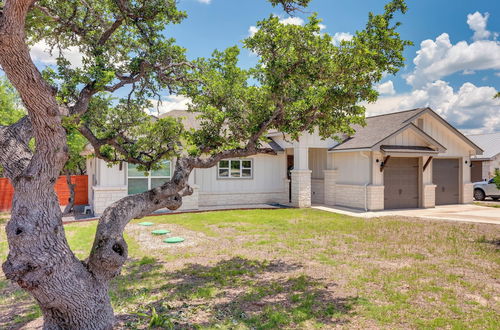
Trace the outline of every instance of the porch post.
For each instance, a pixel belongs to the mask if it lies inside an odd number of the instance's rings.
[[[311,170],[309,170],[309,158],[308,156],[309,150],[307,147],[297,146],[294,149],[294,168],[291,172],[292,188],[292,205],[296,207],[303,208],[307,208],[311,206]]]

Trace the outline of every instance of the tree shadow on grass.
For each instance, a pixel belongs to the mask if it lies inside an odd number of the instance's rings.
[[[154,270],[142,273],[143,278],[147,278],[158,285],[148,288],[148,294],[156,298],[141,306],[137,313],[123,314],[118,316],[119,323],[127,328],[142,327],[184,329],[219,326],[232,328],[242,326],[259,329],[272,329],[305,324],[318,325],[347,324],[355,305],[361,303],[360,298],[341,296],[335,290],[335,285],[303,274],[303,265],[278,261],[262,261],[239,258],[228,259],[211,266],[191,264],[180,270],[172,272],[157,271],[162,268],[160,264],[152,263],[149,267]],[[122,280],[121,284],[134,279],[141,273],[136,263]]]

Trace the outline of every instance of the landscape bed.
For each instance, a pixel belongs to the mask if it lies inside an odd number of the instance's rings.
[[[111,295],[120,328],[246,328],[269,329],[280,327],[295,328],[451,328],[500,329],[500,225],[458,223],[402,218],[361,219],[309,209],[283,209],[278,210],[245,210],[159,216],[134,221],[125,229],[130,258],[119,277],[111,284]],[[30,296],[0,275],[0,328],[18,328],[40,317],[40,311]],[[91,247],[96,225],[95,221],[65,225],[65,229],[70,245],[79,258],[86,258]],[[8,253],[4,228],[8,215],[0,216],[0,260],[4,261]],[[162,243],[169,236],[180,236],[186,240],[177,244]],[[167,235],[152,235],[152,230],[169,230]],[[137,225],[144,220],[155,224],[148,227]]]

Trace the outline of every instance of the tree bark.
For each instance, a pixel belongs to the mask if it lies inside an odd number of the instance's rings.
[[[0,15],[0,64],[8,78],[17,90],[28,112],[28,117],[9,127],[0,127],[0,162],[14,187],[14,193],[11,217],[6,226],[9,254],[2,267],[7,278],[17,283],[37,300],[43,313],[45,329],[110,329],[113,324],[113,313],[108,294],[108,282],[100,279],[90,272],[85,264],[76,258],[68,246],[62,222],[62,216],[54,185],[67,159],[66,133],[61,123],[62,110],[57,102],[52,89],[45,81],[32,61],[25,41],[24,24],[27,13],[34,0],[5,1],[3,9]],[[28,147],[28,141],[33,136],[36,143],[34,153]]]
[[[79,261],[68,246],[62,221],[62,214],[54,186],[68,157],[65,129],[62,125],[62,117],[71,112],[58,104],[53,89],[43,78],[31,59],[24,32],[26,15],[36,0],[6,0],[0,14],[0,65],[10,81],[19,93],[28,115],[17,123],[7,127],[0,127],[0,163],[15,189],[11,217],[6,227],[9,253],[2,267],[7,278],[17,283],[34,297],[40,306],[44,319],[44,329],[112,329],[114,321],[113,311],[108,294],[108,282],[118,274],[127,257],[127,246],[123,236],[124,227],[131,219],[143,217],[158,209],[167,208],[174,210],[181,206],[183,197],[193,193],[187,182],[191,169],[212,167],[223,158],[248,156],[258,153],[274,153],[268,149],[257,149],[254,140],[245,148],[222,152],[206,158],[179,157],[172,179],[162,186],[143,193],[123,198],[107,208],[100,219],[92,250],[87,261]],[[87,91],[75,114],[85,113],[91,92]],[[35,151],[30,150],[28,143],[31,138],[35,139]]]
[[[63,212],[63,216],[68,215],[74,212],[75,194],[75,190],[76,184],[71,183],[71,176],[69,172],[66,172],[65,177],[66,177],[66,181],[70,194],[70,196],[68,200],[68,204],[66,206]]]

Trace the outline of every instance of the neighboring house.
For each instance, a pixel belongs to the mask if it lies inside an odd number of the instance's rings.
[[[312,203],[343,206],[371,210],[398,208],[428,208],[440,204],[472,203],[472,186],[470,178],[470,157],[482,153],[481,149],[429,108],[412,110],[367,118],[365,127],[355,126],[356,133],[340,143],[332,139],[322,139],[318,134],[304,134],[297,143],[278,132],[268,134],[268,146],[276,150],[276,155],[257,155],[242,159],[223,160],[217,166],[207,169],[195,169],[188,180],[194,190],[194,194],[184,199],[183,209],[197,209],[201,207],[267,203],[287,203],[299,207],[309,207]],[[89,201],[96,214],[102,213],[105,207],[121,197],[157,186],[171,177],[173,165],[166,161],[163,171],[154,171],[147,177],[136,171],[134,166],[125,164],[109,167],[101,159],[89,158],[87,165],[89,176]],[[166,115],[183,118],[185,126],[196,128],[199,124],[194,114],[183,111],[172,111]]]
[[[471,170],[472,182],[485,181],[495,176],[495,170],[500,170],[500,132],[495,133],[474,135],[470,135],[467,137],[484,150],[483,156],[472,156],[472,168]]]

